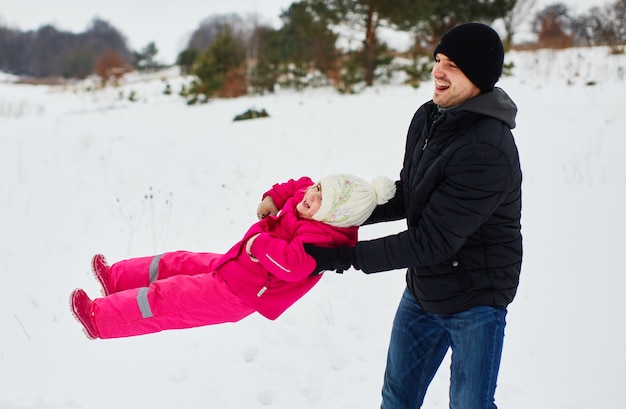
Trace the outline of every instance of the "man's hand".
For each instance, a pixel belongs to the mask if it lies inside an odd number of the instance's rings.
[[[304,244],[304,250],[316,260],[316,267],[312,274],[313,275],[318,275],[324,271],[336,270],[337,273],[341,273],[354,265],[355,253],[354,247],[344,247],[332,248],[320,247],[310,244]]]

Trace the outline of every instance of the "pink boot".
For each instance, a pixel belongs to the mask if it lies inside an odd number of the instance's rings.
[[[83,329],[87,337],[92,340],[99,338],[99,333],[93,321],[93,315],[92,311],[93,303],[83,289],[76,289],[71,293],[70,302],[71,310],[76,319],[83,325]]]
[[[105,257],[101,254],[95,254],[92,259],[92,271],[94,276],[100,283],[102,287],[105,296],[110,295],[112,291],[109,279],[110,267]]]

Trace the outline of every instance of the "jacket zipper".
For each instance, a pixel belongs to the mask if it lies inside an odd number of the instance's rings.
[[[425,139],[422,151],[425,151],[427,147],[429,140],[434,133],[434,131],[436,127],[442,118],[443,118],[444,114],[442,113],[441,115],[434,120],[430,130],[426,138]]]
[[[256,295],[260,298],[267,290],[269,286],[270,282],[270,279],[269,276],[264,286],[258,291]]]

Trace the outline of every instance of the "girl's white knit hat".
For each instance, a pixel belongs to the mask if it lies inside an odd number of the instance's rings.
[[[337,227],[359,226],[367,220],[377,205],[384,204],[395,195],[395,183],[389,178],[379,175],[370,182],[350,174],[336,174],[325,177],[319,181],[321,188],[322,200],[320,209],[311,218]]]

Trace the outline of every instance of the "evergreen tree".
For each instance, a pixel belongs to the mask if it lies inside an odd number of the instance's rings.
[[[211,98],[221,93],[221,96],[239,96],[246,93],[246,84],[243,75],[243,69],[245,65],[245,48],[233,37],[232,30],[227,26],[214,40],[208,50],[201,52],[195,61],[191,72],[195,77],[191,85],[188,96],[191,103],[206,101]]]
[[[198,50],[190,48],[188,48],[181,52],[177,57],[176,63],[180,66],[182,73],[185,75],[191,74],[193,65],[195,61],[199,54]]]
[[[469,1],[447,0],[422,0],[418,2],[414,0],[307,0],[318,15],[336,24],[347,24],[359,27],[363,30],[363,48],[365,76],[365,80],[368,87],[373,84],[377,61],[381,61],[381,56],[377,54],[377,50],[381,50],[377,34],[380,27],[384,25],[393,28],[412,31],[415,35],[416,41],[421,47],[432,48],[440,36],[454,26],[462,22],[475,21],[491,22],[498,18],[503,16],[514,7],[516,0],[475,0]]]
[[[156,56],[158,53],[158,49],[154,42],[150,42],[139,52],[133,52],[133,60],[132,64],[135,69],[142,71],[153,71],[158,69],[163,66],[156,61]]]
[[[328,76],[336,67],[338,55],[335,45],[338,36],[330,30],[325,20],[318,18],[310,5],[305,1],[293,3],[286,11],[281,14],[283,25],[279,32],[279,50],[280,59],[290,67],[290,72],[296,79],[296,83],[301,83],[300,77],[306,76],[311,69],[315,69]]]
[[[256,49],[257,58],[248,75],[250,85],[254,93],[262,94],[266,91],[273,92],[280,73],[281,65],[284,60],[283,53],[281,47],[281,32],[270,27],[258,27],[254,35],[256,39],[257,51]]]

